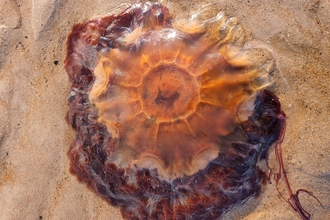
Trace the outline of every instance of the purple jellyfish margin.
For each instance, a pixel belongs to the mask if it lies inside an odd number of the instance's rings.
[[[249,117],[242,121],[232,119],[231,123],[230,132],[216,136],[212,141],[219,149],[217,157],[210,160],[206,166],[191,175],[185,174],[170,180],[159,176],[156,169],[140,168],[118,165],[115,160],[109,160],[116,151],[121,140],[110,132],[106,125],[99,120],[100,113],[94,103],[90,99],[90,94],[96,81],[94,71],[100,53],[104,53],[118,48],[124,50],[127,44],[121,44],[120,40],[126,33],[131,33],[146,24],[151,26],[157,23],[157,28],[150,28],[157,32],[159,28],[172,28],[172,19],[167,8],[157,3],[138,3],[129,7],[117,15],[112,15],[87,21],[82,24],[76,24],[68,38],[65,66],[66,71],[72,84],[69,96],[69,110],[67,116],[67,121],[77,133],[68,153],[71,163],[71,171],[82,182],[112,205],[119,206],[124,219],[217,219],[227,212],[242,204],[249,199],[257,196],[260,192],[261,184],[273,176],[277,185],[281,178],[285,182],[289,196],[286,200],[293,209],[298,212],[302,219],[310,219],[310,214],[300,205],[298,194],[303,191],[314,197],[311,192],[300,189],[294,194],[290,187],[283,165],[281,146],[284,137],[286,120],[279,101],[273,93],[266,89],[255,90],[253,108]],[[268,160],[268,150],[275,143],[276,158],[279,164],[279,169],[276,173],[269,169],[268,175],[257,167],[257,163],[261,160]],[[187,33],[193,39],[198,39],[199,33]],[[242,69],[232,64],[227,64],[228,69]],[[131,45],[130,49],[139,50]],[[112,83],[108,82],[107,87]]]

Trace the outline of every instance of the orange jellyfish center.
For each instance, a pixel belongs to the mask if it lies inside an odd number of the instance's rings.
[[[115,163],[117,167],[125,168],[157,170],[160,177],[169,181],[185,175],[191,175],[205,168],[210,161],[216,158],[224,147],[221,138],[228,135],[235,129],[236,117],[236,107],[262,86],[258,85],[267,79],[267,70],[258,69],[251,65],[245,54],[236,48],[210,42],[207,36],[195,42],[181,36],[179,31],[165,28],[159,31],[151,31],[142,36],[153,40],[140,42],[133,33],[121,41],[130,42],[135,39],[137,43],[133,46],[129,43],[124,48],[115,48],[100,55],[98,63],[94,69],[95,80],[89,96],[98,113],[98,121],[105,125],[114,143],[108,150],[107,163]],[[240,119],[248,117],[253,110],[253,99],[249,102],[245,102],[237,113]]]
[[[170,121],[185,115],[192,111],[198,99],[198,85],[194,77],[185,70],[176,66],[163,64],[160,64],[146,73],[139,88],[143,111],[151,118],[155,118],[157,122]]]

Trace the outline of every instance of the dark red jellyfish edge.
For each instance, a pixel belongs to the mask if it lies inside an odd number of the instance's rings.
[[[250,198],[255,197],[260,193],[261,184],[268,176],[257,167],[257,162],[267,158],[267,151],[274,142],[276,146],[276,156],[280,166],[278,172],[270,171],[268,178],[273,175],[277,184],[283,176],[289,195],[287,201],[295,211],[299,213],[302,219],[310,219],[310,214],[304,210],[299,201],[298,196],[299,192],[305,192],[315,197],[309,192],[305,190],[299,190],[294,194],[291,189],[283,166],[281,146],[285,131],[285,114],[282,110],[278,99],[271,91],[263,90],[257,93],[254,112],[247,120],[236,125],[235,135],[241,136],[242,140],[233,139],[230,134],[221,138],[224,144],[217,158],[211,161],[206,168],[191,176],[185,176],[177,179],[170,183],[159,179],[154,171],[145,169],[139,171],[135,174],[136,184],[132,185],[127,182],[127,169],[119,168],[113,163],[107,163],[107,154],[104,149],[113,146],[115,141],[110,135],[104,125],[98,122],[97,110],[92,107],[88,96],[94,81],[93,70],[97,57],[98,52],[104,49],[109,50],[118,46],[113,42],[125,31],[131,31],[142,22],[144,15],[157,6],[163,12],[158,16],[164,26],[171,26],[171,18],[162,15],[168,12],[167,8],[155,2],[146,12],[142,12],[141,8],[132,6],[128,8],[118,15],[112,15],[88,21],[82,24],[76,24],[68,38],[65,65],[66,71],[72,84],[69,96],[69,110],[67,114],[67,120],[76,132],[76,137],[70,147],[68,154],[71,161],[71,172],[77,176],[79,180],[85,183],[94,191],[101,196],[111,204],[120,207],[123,218],[128,219],[218,219],[225,213],[242,204]],[[124,29],[117,29],[118,24],[128,27]]]

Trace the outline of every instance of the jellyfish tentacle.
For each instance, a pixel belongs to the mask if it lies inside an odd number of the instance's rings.
[[[315,199],[319,203],[322,208],[323,206],[322,204],[317,197],[313,195],[313,193],[304,189],[298,189],[294,194],[293,192],[286,173],[284,166],[283,158],[282,153],[282,143],[284,139],[286,127],[286,118],[285,114],[282,110],[281,112],[280,119],[282,123],[279,139],[276,142],[275,147],[275,151],[276,159],[279,165],[278,171],[276,174],[269,166],[267,162],[267,165],[269,169],[269,179],[272,174],[276,183],[276,187],[280,195],[293,209],[293,210],[297,212],[303,220],[309,220],[311,216],[309,212],[304,209],[299,200],[299,194],[300,192],[304,192],[306,193]],[[289,199],[286,199],[282,193],[280,191],[278,187],[279,182],[283,176],[283,178],[286,188],[289,195]]]

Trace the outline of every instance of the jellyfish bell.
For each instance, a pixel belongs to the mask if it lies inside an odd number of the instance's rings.
[[[220,147],[215,143],[218,135],[224,136],[232,132],[234,128],[236,106],[258,89],[258,85],[254,85],[253,81],[259,77],[261,71],[252,66],[242,50],[234,46],[208,40],[201,36],[196,40],[181,30],[170,28],[159,29],[158,24],[152,22],[158,29],[152,29],[150,23],[144,31],[145,25],[142,21],[141,29],[137,28],[125,36],[126,46],[114,49],[100,54],[100,58],[94,70],[95,82],[88,97],[98,110],[99,121],[107,126],[108,130],[112,131],[114,127],[118,130],[119,136],[116,148],[130,148],[135,150],[130,151],[130,166],[134,165],[139,168],[155,169],[162,178],[168,180],[186,175],[191,175],[205,168],[207,164],[218,156]],[[132,37],[137,29],[140,36]]]
[[[172,17],[168,8],[158,3],[140,2],[130,6],[122,12],[91,20],[75,26],[68,39],[68,50],[65,66],[72,85],[67,119],[77,134],[68,152],[71,162],[71,172],[113,205],[120,205],[124,219],[172,219],[189,218],[216,219],[260,192],[260,186],[265,176],[259,170],[257,164],[267,153],[268,148],[284,135],[285,115],[276,96],[266,88],[274,83],[273,72],[277,69],[272,53],[263,48],[252,48],[244,47],[244,32],[236,19],[227,17],[210,6],[202,8],[187,19]]]

